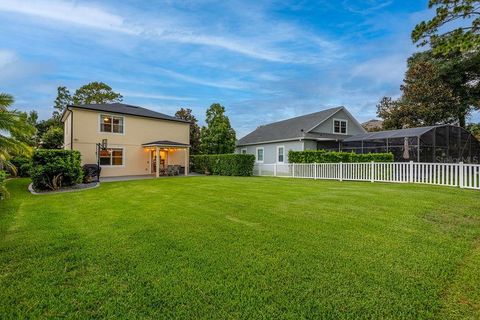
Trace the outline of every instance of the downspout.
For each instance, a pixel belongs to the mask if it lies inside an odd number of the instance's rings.
[[[74,111],[70,110],[71,114],[71,131],[70,129],[71,133],[71,150],[73,150],[73,112]]]

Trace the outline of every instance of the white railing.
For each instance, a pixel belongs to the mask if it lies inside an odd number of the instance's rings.
[[[342,181],[344,180],[359,181],[405,183],[417,183],[437,185],[474,189],[480,189],[480,165],[476,164],[453,163],[417,163],[413,162],[391,163],[382,163],[370,162],[368,163],[328,163],[294,164],[256,164],[254,168],[254,175],[259,176],[269,176],[314,179],[330,179]]]

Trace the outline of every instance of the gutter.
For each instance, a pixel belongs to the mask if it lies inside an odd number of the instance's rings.
[[[74,133],[73,128],[73,112],[74,111],[70,110],[71,114],[71,141],[70,146],[71,144],[71,150],[73,150],[73,131]]]
[[[169,118],[163,118],[150,116],[133,114],[131,113],[127,113],[116,111],[110,111],[106,110],[94,109],[77,105],[69,105],[68,107],[72,108],[76,108],[89,111],[97,112],[102,112],[108,114],[116,114],[125,116],[125,115],[138,117],[143,118],[158,120],[177,122],[183,123],[191,125],[193,123],[192,122],[178,118],[173,117]]]

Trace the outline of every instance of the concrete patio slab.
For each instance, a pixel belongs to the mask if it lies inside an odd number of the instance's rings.
[[[113,182],[124,181],[139,180],[152,179],[156,179],[155,176],[156,175],[152,175],[148,174],[150,175],[140,175],[128,176],[108,177],[102,177],[100,178],[100,182]],[[196,176],[203,176],[200,174],[195,173],[191,173],[186,176],[185,175],[171,176],[161,176],[157,179],[172,178],[178,178]]]

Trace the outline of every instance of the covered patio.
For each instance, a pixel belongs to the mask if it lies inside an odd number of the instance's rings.
[[[171,175],[177,175],[181,174],[188,175],[189,171],[189,145],[173,141],[162,140],[142,144],[142,146],[146,151],[150,153],[150,173],[155,175],[157,177]]]

